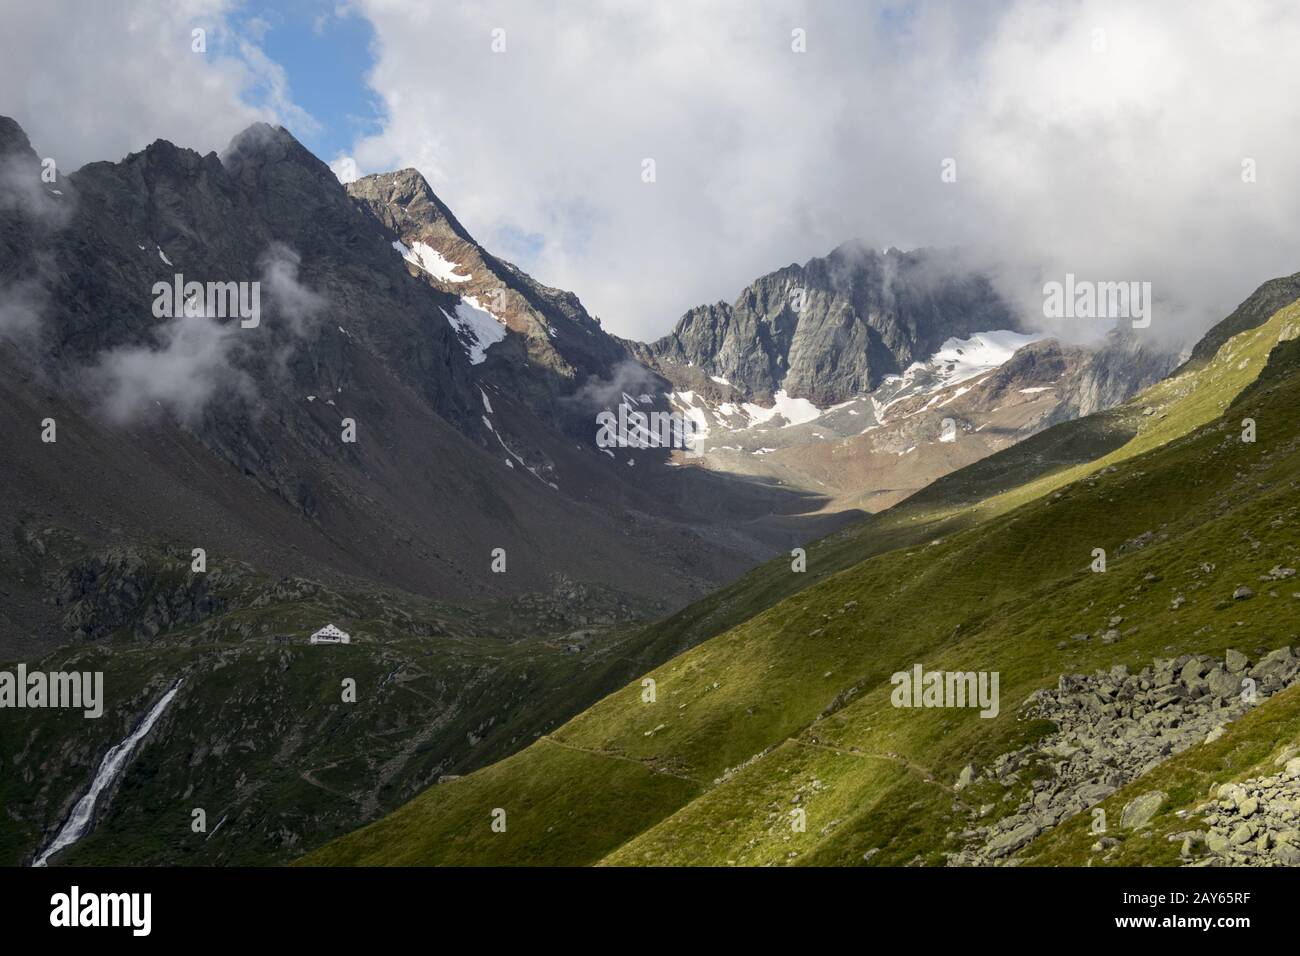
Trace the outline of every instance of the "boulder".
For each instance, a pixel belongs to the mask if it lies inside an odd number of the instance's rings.
[[[1281,678],[1291,673],[1296,666],[1296,660],[1289,646],[1283,646],[1264,656],[1250,671],[1250,675],[1258,681],[1275,676]]]
[[[1198,681],[1206,669],[1198,658],[1192,658],[1185,663],[1180,671],[1179,676],[1183,683],[1190,685]]]
[[[1092,783],[1081,786],[1076,792],[1085,807],[1089,807],[1101,801],[1114,792],[1116,788],[1104,783]]]
[[[1167,794],[1161,791],[1153,791],[1141,795],[1128,803],[1122,811],[1120,823],[1121,827],[1132,829],[1138,828],[1149,822],[1166,799]]]
[[[1241,677],[1217,666],[1209,672],[1206,679],[1210,692],[1221,699],[1227,699],[1235,696],[1241,691]]]
[[[1248,822],[1243,822],[1233,829],[1228,839],[1231,846],[1241,846],[1251,841],[1256,836],[1257,828],[1252,824]]]
[[[988,852],[991,857],[995,858],[1007,855],[1026,844],[1039,834],[1040,830],[1039,826],[1031,822],[1022,825],[997,837],[988,846]]]
[[[1287,844],[1279,844],[1273,852],[1278,862],[1285,866],[1300,866],[1300,848]]]

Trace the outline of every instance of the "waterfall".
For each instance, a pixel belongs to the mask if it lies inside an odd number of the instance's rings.
[[[120,778],[125,770],[137,744],[146,736],[183,684],[183,679],[179,679],[151,709],[130,734],[106,753],[86,794],[77,802],[68,818],[53,840],[34,862],[33,867],[43,867],[52,855],[76,842],[90,829],[98,800],[101,794]]]

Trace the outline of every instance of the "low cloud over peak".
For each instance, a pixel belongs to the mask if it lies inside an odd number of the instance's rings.
[[[1045,282],[1150,282],[1154,309],[1146,334],[1170,341],[1192,340],[1267,278],[1299,269],[1300,193],[1290,175],[1300,152],[1299,8],[1287,0],[1214,3],[1014,0],[876,5],[842,0],[729,0],[705,5],[679,0],[638,7],[581,0],[558,9],[517,0],[449,4],[356,0],[340,10],[372,31],[369,89],[384,119],[377,126],[339,115],[336,127],[365,130],[345,152],[323,157],[341,179],[414,166],[483,246],[552,286],[575,290],[611,331],[637,339],[656,339],[693,305],[726,299],[762,273],[829,252],[850,236],[867,235],[880,247],[966,249],[1031,320],[1068,339],[1088,338],[1107,326],[1043,317]],[[301,138],[320,126],[290,98],[286,69],[269,58],[228,0],[136,0],[125,19],[117,9],[53,0],[0,36],[0,82],[25,94],[15,116],[62,172],[93,159],[114,159],[160,137],[206,153],[258,120],[281,125]],[[207,29],[207,53],[192,51],[191,32]]]
[[[689,306],[728,297],[760,273],[830,251],[848,236],[869,234],[887,246],[962,246],[978,255],[1030,321],[1044,322],[1042,285],[1069,272],[1092,281],[1150,281],[1156,301],[1149,334],[1176,340],[1196,336],[1269,276],[1299,269],[1300,194],[1289,178],[1300,142],[1299,64],[1291,53],[1300,34],[1300,8],[1272,0],[1230,5],[1112,2],[925,4],[881,8],[855,3],[663,3],[613,16],[598,2],[551,10],[520,2],[451,6],[433,24],[423,6],[358,1],[375,28],[378,60],[370,78],[389,115],[382,132],[359,141],[353,151],[362,173],[414,164],[482,242],[552,285],[575,289],[613,332],[643,339],[661,335]],[[1089,337],[1094,330],[1078,324],[1056,330],[1068,338]],[[643,181],[645,159],[654,159],[654,182]],[[1256,177],[1242,181],[1248,159]]]

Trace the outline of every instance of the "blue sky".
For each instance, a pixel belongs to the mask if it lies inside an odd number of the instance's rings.
[[[341,153],[347,153],[358,136],[378,133],[381,116],[379,101],[366,84],[366,76],[374,62],[373,50],[374,32],[368,19],[347,11],[331,0],[255,0],[244,5],[241,26],[259,38],[263,52],[285,70],[294,102],[320,123],[319,129],[292,129],[293,134],[326,163]]]

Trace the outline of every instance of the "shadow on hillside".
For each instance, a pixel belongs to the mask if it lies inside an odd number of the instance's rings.
[[[865,518],[868,513],[857,509],[829,513],[822,510],[831,502],[830,496],[784,485],[771,478],[714,471],[701,467],[648,469],[643,484],[645,490],[677,511],[682,519],[697,525],[710,525],[739,532],[758,541],[769,556],[786,549],[804,544]]]

